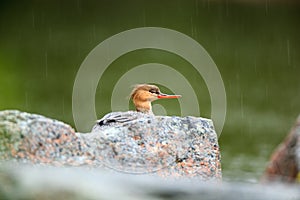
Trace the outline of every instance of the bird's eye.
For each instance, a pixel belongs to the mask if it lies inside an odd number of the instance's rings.
[[[150,89],[149,92],[152,93],[159,94],[159,91],[158,91],[154,89]]]

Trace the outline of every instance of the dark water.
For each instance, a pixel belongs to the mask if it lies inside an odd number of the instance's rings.
[[[265,167],[270,154],[276,145],[284,138],[300,111],[300,86],[299,82],[300,66],[300,28],[299,24],[300,14],[300,4],[283,1],[270,1],[239,3],[228,1],[113,1],[81,1],[49,1],[45,2],[33,1],[20,2],[8,1],[0,1],[0,109],[19,109],[25,111],[38,113],[61,120],[74,125],[72,113],[72,91],[76,74],[81,64],[91,50],[101,42],[113,35],[126,30],[141,27],[164,27],[184,33],[200,43],[210,55],[218,67],[225,85],[227,100],[227,114],[224,128],[219,140],[221,147],[224,179],[252,182],[257,182]],[[111,110],[110,103],[111,94],[115,84],[125,72],[138,65],[151,62],[163,63],[174,68],[188,79],[197,95],[201,110],[201,116],[210,118],[211,106],[208,90],[201,76],[186,61],[171,53],[152,49],[145,49],[128,53],[115,60],[104,73],[99,83],[96,98],[97,114],[99,118]],[[160,101],[170,115],[180,115],[177,101],[170,102]],[[166,85],[163,90],[170,93]]]

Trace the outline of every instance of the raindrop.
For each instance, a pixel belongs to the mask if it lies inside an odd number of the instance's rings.
[[[143,12],[143,24],[145,28],[146,26],[146,9],[144,7]]]
[[[268,87],[269,86],[265,85],[265,95],[267,99],[269,95],[268,92]]]
[[[26,90],[25,95],[25,108],[28,109],[28,92]]]
[[[241,113],[241,117],[244,118],[244,101],[243,94],[241,91],[240,99]]]
[[[96,26],[97,25],[93,24],[93,40],[96,41],[96,35],[97,37],[96,30]]]
[[[196,17],[197,16],[199,16],[199,10],[198,5],[199,7],[198,2],[198,0],[195,1]]]
[[[191,34],[193,38],[194,36],[194,29],[193,22],[193,18],[191,16]]]
[[[257,62],[255,57],[254,62],[254,69],[256,74],[258,74],[257,67]]]
[[[48,31],[48,37],[50,43],[52,39],[52,29],[50,27]]]
[[[268,1],[270,0],[265,0],[265,11],[266,15],[268,15],[269,7],[269,2]]]
[[[64,96],[62,98],[62,106],[63,116],[65,116],[65,109]]]
[[[229,11],[228,4],[228,0],[226,0],[226,16],[229,16]]]
[[[215,46],[217,54],[219,54],[221,52],[220,49],[220,45],[218,45],[218,35],[215,35]]]
[[[46,50],[45,57],[45,76],[47,80],[48,73],[47,70],[48,72],[48,53]]]
[[[81,7],[80,0],[77,0],[77,7],[78,13],[82,14],[81,13]]]
[[[287,40],[287,55],[288,65],[290,65],[290,43],[288,38]]]
[[[77,54],[79,58],[81,55],[81,43],[79,39],[77,42]]]
[[[32,11],[32,25],[34,29],[35,27],[35,18],[34,11]]]

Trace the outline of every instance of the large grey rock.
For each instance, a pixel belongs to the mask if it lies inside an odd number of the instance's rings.
[[[90,157],[87,144],[82,140],[80,140],[72,127],[62,122],[39,115],[22,112],[14,110],[0,111],[0,144],[1,148],[0,155],[0,160],[5,160],[16,159],[23,162],[38,163],[46,163],[58,165],[62,165],[66,164],[73,165],[78,165],[83,164],[83,160],[89,161]]]
[[[212,121],[204,118],[189,117],[179,118],[181,117],[156,116],[131,111],[125,112],[110,113],[99,122],[103,126],[95,126],[92,132],[88,137],[100,149],[96,151],[98,157],[104,157],[104,162],[106,166],[120,171],[132,173],[157,173],[163,176],[182,177],[199,177],[203,179],[214,178],[221,179],[221,171],[219,147],[217,140],[217,134],[215,133]],[[116,121],[111,123],[105,125],[105,121]],[[125,120],[130,118],[130,122]]]
[[[14,159],[23,162],[57,165],[55,166],[66,165],[76,166],[83,165],[98,167],[124,173],[159,175],[165,177],[195,177],[202,180],[221,180],[221,170],[220,155],[217,137],[211,120],[193,117],[186,117],[182,118],[178,117],[158,116],[148,115],[136,112],[112,113],[103,119],[109,119],[110,116],[130,116],[132,120],[119,123],[118,120],[111,123],[103,123],[102,126],[96,126],[91,133],[77,133],[68,125],[61,122],[38,115],[30,114],[17,111],[2,111],[0,114],[0,143],[1,147],[0,156],[0,160],[7,160]]]

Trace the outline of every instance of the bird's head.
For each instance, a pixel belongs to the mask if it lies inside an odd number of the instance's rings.
[[[160,89],[156,86],[154,85],[144,84],[140,84],[135,86],[131,94],[131,97],[135,106],[137,111],[148,113],[152,113],[151,102],[158,99],[169,98],[179,98],[182,96],[178,95],[170,95],[161,93]]]

